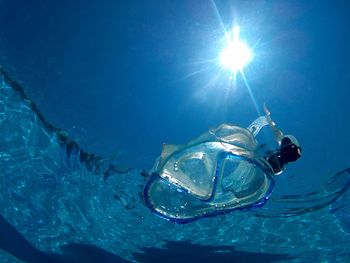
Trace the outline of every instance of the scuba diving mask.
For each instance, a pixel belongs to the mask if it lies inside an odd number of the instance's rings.
[[[286,164],[300,157],[300,148],[294,136],[283,136],[282,132],[275,127],[275,123],[271,120],[269,111],[265,108],[266,115],[258,118],[246,129],[241,127],[224,124],[203,134],[185,145],[170,145],[164,144],[161,156],[156,164],[144,190],[144,198],[147,205],[157,214],[167,219],[182,223],[188,222],[203,217],[213,216],[239,209],[246,209],[261,206],[266,202],[272,191],[274,182],[273,177],[283,171]],[[279,145],[280,149],[268,156],[260,156],[257,152],[258,143],[255,137],[266,124],[270,126]]]

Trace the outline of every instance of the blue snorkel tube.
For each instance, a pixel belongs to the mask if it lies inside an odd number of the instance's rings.
[[[226,213],[236,210],[258,207],[265,204],[272,192],[275,176],[283,172],[286,164],[299,158],[301,150],[294,136],[283,136],[282,132],[275,127],[275,123],[271,120],[269,111],[265,108],[266,115],[258,118],[246,129],[241,127],[224,124],[203,134],[185,145],[170,145],[164,144],[161,156],[152,171],[149,179],[144,188],[144,199],[148,207],[158,215],[166,219],[179,223],[186,223],[204,217],[208,217]],[[267,156],[261,156],[257,151],[258,144],[255,137],[264,126],[270,126],[279,145],[280,149]]]

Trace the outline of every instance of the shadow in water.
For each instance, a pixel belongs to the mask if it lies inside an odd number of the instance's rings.
[[[256,262],[263,263],[292,259],[295,258],[286,254],[253,253],[249,252],[239,251],[233,247],[227,246],[204,246],[193,244],[189,241],[167,241],[163,248],[143,248],[142,252],[134,253],[133,258],[138,262],[210,262],[214,261],[225,262],[247,262],[252,263]],[[94,246],[82,244],[71,244],[61,247],[63,254],[46,253],[35,248],[8,222],[0,215],[0,248],[20,260],[31,263],[96,263],[127,263],[128,261],[116,255]]]
[[[253,253],[251,252],[240,251],[231,246],[205,246],[193,244],[189,241],[183,241],[179,242],[171,241],[167,241],[166,245],[162,248],[142,248],[143,253],[133,253],[134,259],[140,262],[169,262],[167,263],[176,262],[224,262],[228,262],[232,263],[239,262],[245,262],[252,263],[256,262],[263,263],[294,259],[296,258],[286,254]]]
[[[62,247],[63,254],[46,253],[35,248],[4,218],[0,215],[0,248],[20,260],[31,263],[83,263],[127,263],[128,261],[118,256],[97,247],[91,245],[77,244],[70,244]]]
[[[48,255],[39,250],[35,249],[16,229],[1,216],[0,217],[0,249],[1,249],[14,256],[20,260],[27,262],[49,262],[49,258]]]
[[[76,263],[80,263],[84,262],[91,263],[127,263],[130,262],[114,254],[100,248],[92,245],[80,244],[70,244],[62,247],[63,254],[53,256],[60,258],[59,262]]]

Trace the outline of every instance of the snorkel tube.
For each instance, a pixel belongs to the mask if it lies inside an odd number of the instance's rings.
[[[295,152],[296,147],[293,141],[286,136],[276,127],[270,116],[270,112],[264,107],[266,115],[258,118],[246,129],[241,127],[224,124],[203,134],[185,145],[163,145],[162,153],[144,189],[144,199],[148,207],[158,215],[166,219],[180,223],[186,223],[204,217],[213,216],[240,209],[249,209],[261,206],[266,202],[272,192],[274,181],[273,177],[283,171],[286,163],[293,160],[290,154]],[[258,143],[255,137],[264,126],[270,126],[279,145],[280,149],[269,156],[262,156],[257,152]]]

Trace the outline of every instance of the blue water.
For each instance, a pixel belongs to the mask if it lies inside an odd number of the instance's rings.
[[[0,63],[3,68],[0,74],[0,262],[212,262],[348,262],[350,258],[350,199],[349,140],[350,127],[347,116],[350,111],[349,96],[350,69],[348,65],[350,32],[347,1],[322,2],[318,1],[164,1],[47,1],[1,0],[0,5]],[[183,144],[211,128],[226,122],[246,127],[261,113],[263,103],[267,104],[279,128],[298,137],[303,150],[302,158],[289,166],[287,172],[276,179],[276,186],[269,202],[262,208],[246,212],[237,212],[180,225],[168,222],[154,215],[143,203],[140,193],[146,180],[141,171],[150,169],[161,150],[162,142]],[[216,61],[223,45],[224,31],[235,23],[241,26],[242,36],[254,49],[254,59],[244,71],[251,93],[240,75],[233,86]]]

